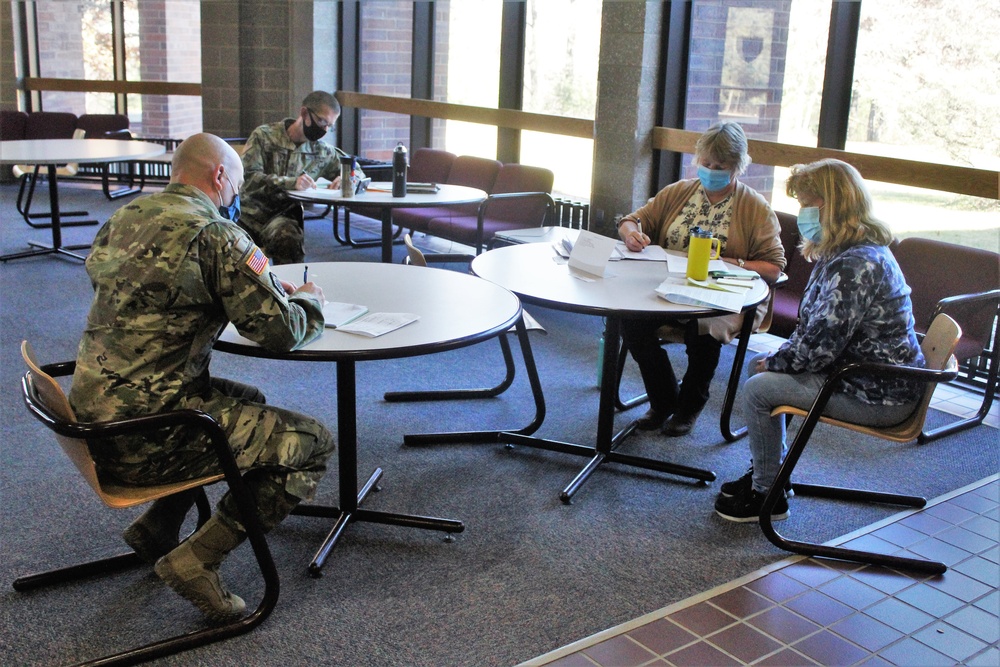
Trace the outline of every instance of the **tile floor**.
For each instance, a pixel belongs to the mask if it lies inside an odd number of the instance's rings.
[[[794,556],[736,580],[524,663],[522,667],[596,667],[764,665],[964,665],[1000,666],[1000,475],[996,475],[931,501],[923,510],[904,512],[833,541],[860,548],[932,558],[945,562],[949,569],[944,575],[931,577],[875,566]],[[977,412],[981,398],[953,386],[939,386],[932,407],[963,416]],[[765,334],[752,339],[751,348],[764,351],[782,340]],[[997,427],[999,410],[995,404],[985,423]]]
[[[998,501],[1000,482],[995,476],[940,498],[921,511],[904,513],[837,540],[837,544],[891,546],[896,551],[943,559],[950,568],[943,576],[927,577],[874,566],[794,556],[755,573],[525,663],[555,667],[623,667],[653,665],[990,665],[1000,665],[1000,565]]]

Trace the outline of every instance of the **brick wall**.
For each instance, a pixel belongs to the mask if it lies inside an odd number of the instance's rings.
[[[377,2],[361,4],[361,37],[363,58],[361,64],[361,92],[373,94],[409,97],[411,93],[412,7],[411,3],[385,3]],[[364,147],[365,156],[376,159],[391,160],[391,153],[397,142],[402,142],[409,147],[409,116],[363,110],[361,114],[360,126],[361,130],[360,145]]]
[[[139,3],[140,75],[143,81],[200,82],[202,73],[201,58],[201,23],[199,3],[191,1],[181,2],[174,0],[145,0]],[[188,96],[170,96],[144,95],[141,100],[142,118],[140,131],[143,136],[183,138],[202,130],[202,103],[199,98]]]
[[[695,0],[692,6],[693,15],[685,129],[702,132],[719,119],[739,122],[750,138],[777,140],[791,0]],[[753,165],[741,179],[769,199],[773,186],[773,167]],[[684,161],[686,177],[695,175],[689,156]]]
[[[201,4],[202,102],[203,130],[225,137],[241,137],[241,105],[240,78],[241,52],[239,35],[234,33],[234,26],[242,24],[240,4],[237,0],[218,0]]]

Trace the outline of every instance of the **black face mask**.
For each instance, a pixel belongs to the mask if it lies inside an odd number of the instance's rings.
[[[315,116],[310,109],[309,114],[312,121],[312,125],[307,125],[303,122],[303,133],[307,140],[312,141],[317,141],[324,137],[327,132],[327,129],[320,126],[317,121]]]

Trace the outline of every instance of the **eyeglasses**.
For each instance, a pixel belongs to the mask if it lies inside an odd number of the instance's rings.
[[[329,130],[332,126],[332,124],[326,120],[316,115],[311,109],[307,109],[314,124],[325,130]]]

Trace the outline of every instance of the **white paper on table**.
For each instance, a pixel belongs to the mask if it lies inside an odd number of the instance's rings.
[[[724,291],[679,284],[668,278],[655,289],[658,295],[671,303],[723,310],[736,313],[741,311],[745,301],[744,294],[740,294]]]
[[[667,263],[668,273],[677,274],[687,274],[687,255],[681,256],[667,253]],[[720,259],[709,260],[708,267],[708,271],[722,271],[726,270],[727,264]]]
[[[628,249],[624,242],[619,241],[616,245],[616,249],[620,254],[623,259],[629,260],[652,261],[668,261],[668,256],[665,250],[661,246],[650,244],[640,252],[635,252]]]
[[[324,177],[320,177],[314,181],[317,189],[322,188],[328,188],[333,184],[330,180]]]
[[[326,327],[335,329],[348,324],[368,313],[368,308],[362,305],[342,302],[325,302],[323,306],[323,312]]]
[[[338,327],[334,331],[363,335],[369,337],[377,337],[400,328],[419,319],[419,316],[411,313],[370,313],[348,324]]]
[[[573,246],[568,263],[570,267],[603,278],[608,261],[615,249],[616,241],[611,238],[593,233],[585,230],[581,230],[577,239]]]

